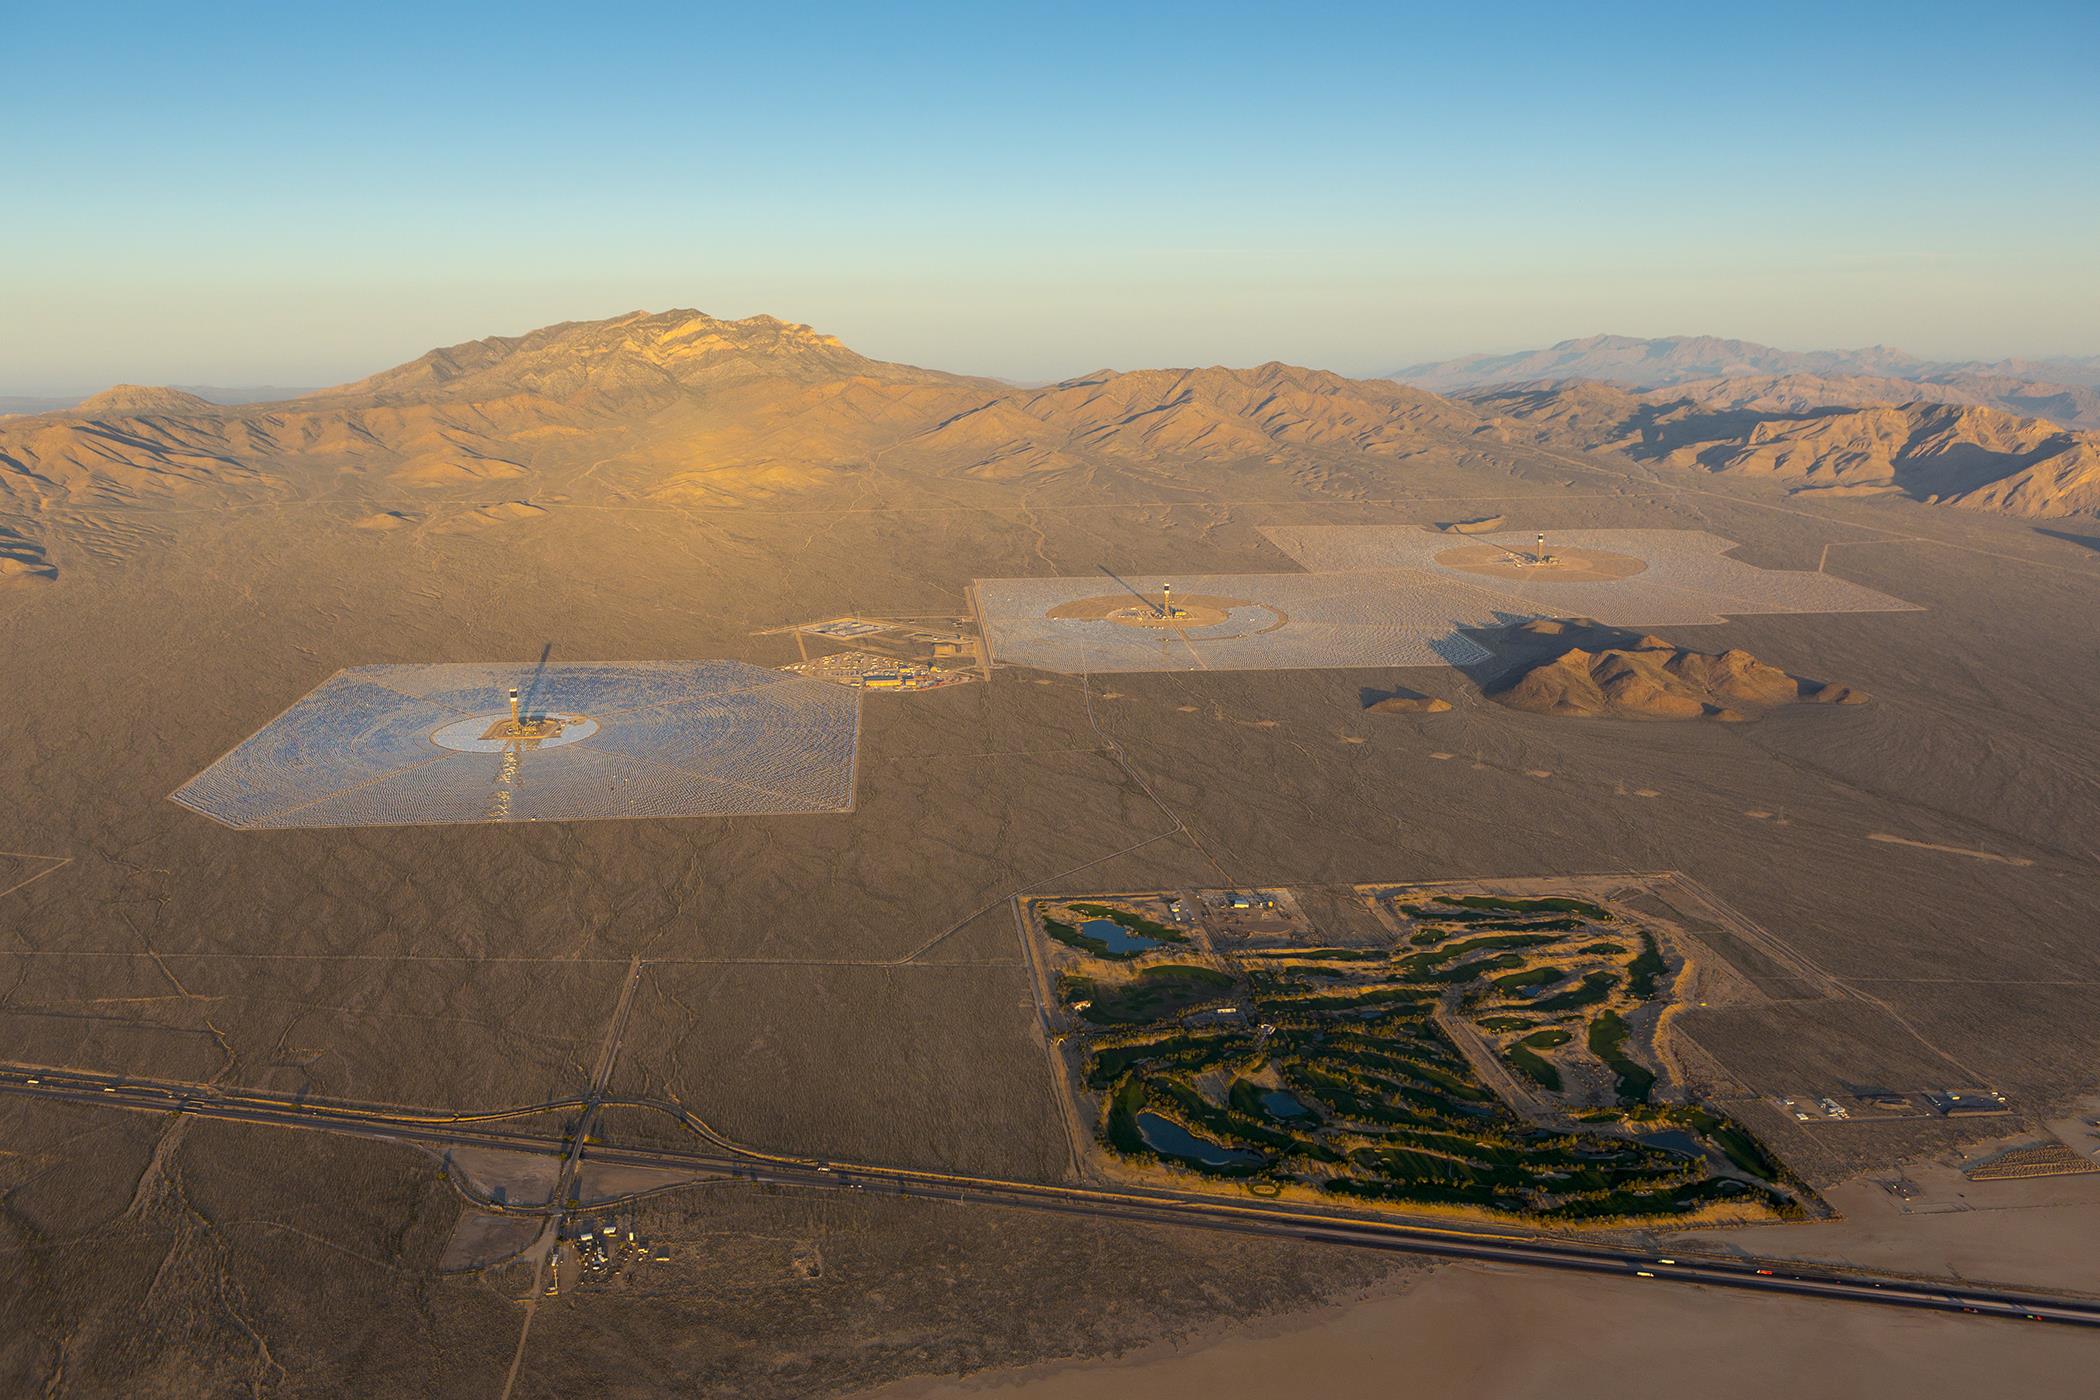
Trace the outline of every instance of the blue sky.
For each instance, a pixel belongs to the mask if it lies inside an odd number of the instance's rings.
[[[1285,359],[1365,374],[1448,353],[1515,348],[1593,332],[1729,334],[1800,347],[1886,343],[1944,356],[2100,352],[2099,6],[2089,4],[1737,6],[743,5],[103,6],[81,3],[8,18],[0,105],[9,194],[0,207],[0,392],[62,392],[128,381],[317,384],[353,377],[444,343],[645,307],[804,319],[882,357],[1033,380],[1114,367]]]

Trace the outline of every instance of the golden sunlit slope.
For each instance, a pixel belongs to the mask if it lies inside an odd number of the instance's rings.
[[[2079,427],[2100,428],[2100,359],[2067,357],[2049,361],[1948,362],[1927,360],[1890,348],[1796,352],[1744,341],[1701,336],[1648,339],[1607,335],[1563,342],[1545,349],[1502,355],[1475,355],[1396,370],[1392,378],[1437,392],[1471,398],[1504,390],[1584,380],[1669,401],[1691,401],[1712,409],[1744,408],[1767,412],[1804,412],[1818,407],[1892,405],[1925,402],[1975,404]]]
[[[1207,369],[1100,372],[1033,391],[1016,391],[949,421],[913,445],[927,453],[957,461],[973,475],[1014,476],[1059,468],[1095,454],[1169,461],[1212,462],[1251,458],[1275,459],[1293,449],[1336,449],[1392,458],[1422,448],[1430,431],[1467,432],[1477,426],[1477,416],[1461,405],[1384,380],[1359,380],[1273,362],[1249,369]]]
[[[806,328],[763,316],[734,322],[680,311],[564,325],[450,347],[361,381],[286,403],[220,407],[175,390],[119,387],[68,411],[0,422],[0,497],[22,509],[64,503],[118,504],[209,484],[235,490],[280,484],[293,477],[309,492],[348,476],[419,490],[478,490],[493,482],[515,482],[578,460],[611,464],[607,478],[644,491],[695,492],[714,498],[772,494],[820,483],[836,470],[983,402],[1002,385],[867,359]]]
[[[683,310],[561,325],[447,347],[368,378],[292,402],[227,408],[165,390],[119,389],[73,411],[0,424],[0,458],[11,470],[5,489],[16,501],[119,503],[196,485],[346,491],[363,482],[438,494],[528,496],[588,477],[592,491],[709,506],[769,500],[834,485],[880,460],[895,473],[1014,481],[1084,469],[1158,479],[1224,461],[1279,461],[1297,451],[1401,459],[1438,436],[1477,428],[1474,411],[1415,389],[1287,366],[1098,373],[1035,390],[869,359],[806,327],[765,316],[730,322]]]
[[[1463,398],[1483,413],[1502,436],[1557,441],[1564,445],[1587,447],[1607,444],[1622,437],[1630,424],[1655,407],[1652,398],[1599,380],[1546,380],[1467,393]]]
[[[1693,419],[1645,432],[1649,454],[1667,463],[1741,475],[1770,476],[1796,489],[1891,490],[1954,506],[2036,517],[2100,512],[2100,436],[1977,406],[1915,404],[1768,418],[1741,432],[1701,442]]]
[[[0,523],[0,585],[54,581],[58,573],[43,543]]]
[[[830,484],[855,465],[999,391],[996,383],[870,359],[807,327],[765,316],[726,322],[689,309],[551,326],[519,337],[498,337],[435,350],[413,362],[318,396],[308,403],[376,404],[460,422],[469,415],[476,431],[510,447],[517,462],[528,461],[535,446],[591,456],[600,485],[658,499],[716,504],[769,499]],[[406,480],[432,481],[444,466],[430,462],[407,469]]]
[[[1513,708],[1561,716],[1678,720],[1705,718],[1736,722],[1753,719],[1773,709],[1798,704],[1863,704],[1869,697],[1850,686],[1807,680],[1766,664],[1740,648],[1708,654],[1677,646],[1654,635],[1623,633],[1582,619],[1533,621],[1515,629],[1514,642],[1531,650],[1546,647],[1545,654],[1514,674],[1491,697]]]
[[[1782,409],[1927,401],[1977,404],[2078,426],[2100,427],[2100,357],[2065,357],[2044,361],[1931,361],[1892,348],[1796,352],[1744,341],[1704,336],[1645,338],[1606,335],[1566,341],[1544,349],[1501,355],[1475,355],[1396,370],[1391,378],[1445,394],[1546,381],[1592,380],[1639,392],[1663,391],[1711,405]]]
[[[514,337],[492,337],[432,351],[409,363],[312,397],[317,401],[343,399],[369,403],[500,402],[522,394],[578,407],[630,406],[638,399],[675,397],[752,381],[836,382],[988,384],[957,376],[869,359],[807,326],[763,316],[728,322],[684,308],[660,313],[636,312],[602,321],[561,323]]]
[[[1814,402],[1839,391],[1813,378],[1727,380],[1645,395],[1598,383],[1535,384],[1448,400],[1421,389],[1285,365],[1098,373],[1033,390],[871,359],[808,327],[761,316],[733,322],[680,310],[564,324],[452,346],[354,383],[282,403],[219,406],[178,390],[119,386],[68,411],[0,420],[0,506],[25,541],[47,532],[41,515],[57,508],[91,520],[104,510],[213,493],[213,499],[328,498],[358,503],[357,519],[426,501],[451,510],[527,501],[541,511],[588,498],[727,507],[772,502],[840,486],[937,495],[959,479],[1092,496],[1121,486],[1205,490],[1253,464],[1280,469],[1297,487],[1362,498],[1380,493],[1396,466],[1423,453],[1452,454],[1483,434],[1586,450],[1611,446],[1647,460],[1772,478],[1789,488],[1887,491],[2028,516],[2100,510],[2091,436],[1986,410],[1917,403],[1835,411]]]
[[[2046,383],[1967,373],[1929,379],[1908,379],[1869,375],[1799,374],[1729,377],[1684,382],[1672,386],[1655,397],[1690,402],[1711,410],[1741,408],[1766,413],[1803,413],[1834,406],[1860,407],[1930,403],[1985,406],[2021,416],[2046,418],[2070,426],[2100,426],[2100,390],[2079,386]]]
[[[194,394],[172,387],[119,384],[87,398],[68,411],[75,415],[93,417],[126,417],[155,415],[211,413],[216,410],[213,403]]]
[[[67,412],[0,421],[0,506],[31,510],[51,504],[108,505],[181,494],[209,486],[268,486],[273,478],[253,464],[263,445],[250,433],[230,430],[218,409],[177,414],[114,412],[84,406]]]
[[[1644,395],[1586,381],[1514,386],[1468,395],[1502,435],[1569,447],[1618,449],[1642,461],[1773,480],[1791,491],[1825,491],[1852,494],[1900,493],[1935,503],[2033,518],[2100,513],[2100,434],[1971,404],[1910,401],[1854,407],[1817,404],[1831,392],[1827,381],[1792,379],[1715,381]]]

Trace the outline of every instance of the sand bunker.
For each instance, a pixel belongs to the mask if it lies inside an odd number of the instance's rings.
[[[730,661],[590,665],[481,665],[367,666],[339,672],[173,794],[173,800],[232,827],[247,829],[826,812],[851,809],[858,725],[857,691]],[[519,721],[513,722],[508,696],[519,690]]]

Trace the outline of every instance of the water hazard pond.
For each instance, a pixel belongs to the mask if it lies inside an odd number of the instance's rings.
[[[1262,1092],[1259,1099],[1266,1112],[1279,1120],[1308,1119],[1317,1116],[1304,1103],[1288,1090],[1276,1089]]]
[[[1134,1119],[1140,1137],[1146,1145],[1162,1156],[1190,1161],[1213,1167],[1256,1166],[1264,1160],[1261,1154],[1232,1148],[1198,1137],[1174,1121],[1152,1112],[1139,1112]]]
[[[1112,955],[1129,955],[1144,952],[1162,946],[1161,940],[1132,932],[1114,920],[1106,918],[1092,918],[1079,925],[1079,935],[1090,942],[1104,945]]]

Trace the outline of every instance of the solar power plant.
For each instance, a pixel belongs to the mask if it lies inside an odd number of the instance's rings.
[[[1493,598],[1484,590],[1367,588],[1358,576],[1307,574],[1175,576],[1144,580],[1150,588],[1169,583],[1175,596],[1206,596],[1232,603],[1222,620],[1183,627],[1151,625],[1142,618],[1051,616],[1110,595],[1117,585],[1100,577],[981,580],[976,584],[988,643],[996,661],[1068,673],[1424,666],[1468,663],[1488,653],[1457,629],[1494,623]]]
[[[341,670],[177,791],[172,800],[234,828],[262,829],[836,812],[852,808],[860,698],[850,689],[735,661],[545,665],[460,664],[367,666]]]
[[[1736,542],[1702,531],[1655,529],[1593,529],[1550,532],[1544,543],[1549,562],[1541,568],[1532,558],[1538,548],[1536,532],[1515,531],[1476,536],[1456,536],[1409,526],[1264,526],[1263,534],[1310,571],[1398,573],[1388,586],[1415,589],[1454,585],[1492,590],[1502,609],[1518,618],[1584,616],[1609,625],[1634,627],[1715,624],[1734,614],[1915,611],[1911,604],[1829,573],[1762,569],[1729,556]],[[1631,568],[1612,578],[1573,576],[1553,566],[1554,556],[1584,557]],[[1477,562],[1482,554],[1502,554],[1502,567]]]
[[[1585,616],[1616,627],[1717,624],[1734,614],[1913,610],[1911,604],[1829,574],[1760,569],[1726,555],[1735,543],[1698,530],[1592,530],[1555,532],[1541,563],[1535,532],[1460,537],[1410,526],[1266,527],[1262,533],[1308,568],[1308,573],[1145,577],[1127,582],[1104,575],[976,582],[988,644],[995,660],[1065,673],[1429,666],[1473,663],[1488,653],[1462,631],[1545,617]],[[1204,601],[1184,619],[1169,619],[1170,597]]]

